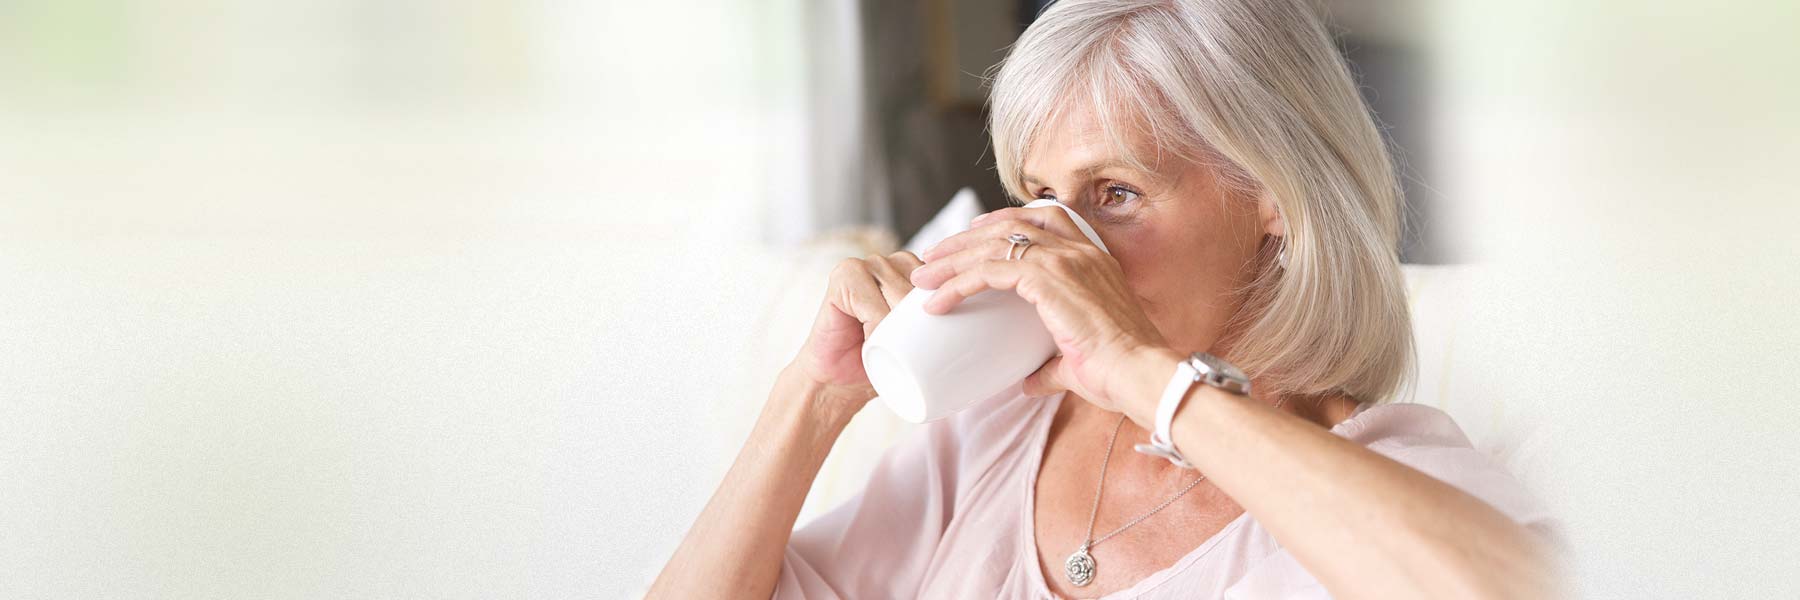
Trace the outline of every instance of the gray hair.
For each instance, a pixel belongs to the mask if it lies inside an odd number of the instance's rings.
[[[1409,311],[1398,255],[1402,198],[1393,165],[1379,132],[1325,26],[1305,0],[1061,0],[1047,10],[1027,29],[998,69],[990,102],[990,128],[1000,176],[1009,195],[1029,199],[1021,167],[1035,137],[1073,103],[1086,102],[1121,156],[1141,167],[1147,163],[1123,143],[1122,127],[1133,126],[1156,141],[1158,157],[1209,163],[1235,195],[1272,200],[1285,219],[1285,267],[1276,265],[1274,244],[1264,245],[1262,274],[1240,291],[1245,303],[1229,327],[1231,359],[1273,392],[1283,394],[1344,393],[1368,402],[1386,402],[1410,378],[1414,361]]]

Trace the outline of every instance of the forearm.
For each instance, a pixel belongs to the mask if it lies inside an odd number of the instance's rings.
[[[1313,425],[1251,399],[1206,386],[1194,386],[1174,419],[1170,435],[1185,457],[1249,512],[1336,596],[1348,598],[1543,597],[1555,594],[1553,573],[1534,535],[1485,503],[1435,479]],[[1126,406],[1140,419],[1154,413],[1157,397],[1181,356],[1171,351],[1159,351],[1137,362],[1139,386]]]
[[[784,371],[735,462],[649,591],[649,598],[768,598],[775,588],[789,535],[813,480],[840,432],[854,414],[853,404],[824,398],[820,389]]]

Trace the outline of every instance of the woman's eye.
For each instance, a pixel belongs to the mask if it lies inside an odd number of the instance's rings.
[[[1112,185],[1106,187],[1103,191],[1102,204],[1111,206],[1123,204],[1137,200],[1140,197],[1138,193],[1125,187],[1118,185]]]
[[[1045,200],[1043,199],[1055,200],[1057,199],[1055,195],[1048,191],[1042,191],[1037,194],[1035,198],[1037,200]]]

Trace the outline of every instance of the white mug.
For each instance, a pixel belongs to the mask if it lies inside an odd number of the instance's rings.
[[[973,295],[942,316],[929,314],[922,308],[933,291],[914,288],[869,335],[862,348],[862,361],[866,374],[882,401],[905,421],[920,423],[946,417],[1019,383],[1055,355],[1056,347],[1033,306],[1009,290],[989,290]],[[1086,237],[1102,250],[1107,251],[1097,234],[1076,212],[1054,199],[1039,199],[1024,207],[1056,206],[1065,210]]]

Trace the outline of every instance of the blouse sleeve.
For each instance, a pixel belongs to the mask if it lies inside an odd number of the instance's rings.
[[[910,598],[919,589],[941,539],[970,484],[997,459],[1007,432],[983,430],[1020,420],[1001,417],[1000,413],[1015,412],[1021,398],[1016,386],[952,417],[922,425],[886,451],[857,495],[793,532],[788,544],[773,598],[784,600],[814,600],[848,598]]]
[[[1433,407],[1415,404],[1391,404],[1373,407],[1336,430],[1339,435],[1448,484],[1487,503],[1518,523],[1553,538],[1558,529],[1550,513],[1508,472],[1472,446],[1461,430],[1448,415]],[[1330,599],[1331,595],[1287,550],[1280,550],[1259,562],[1241,579],[1226,591],[1226,598]]]

